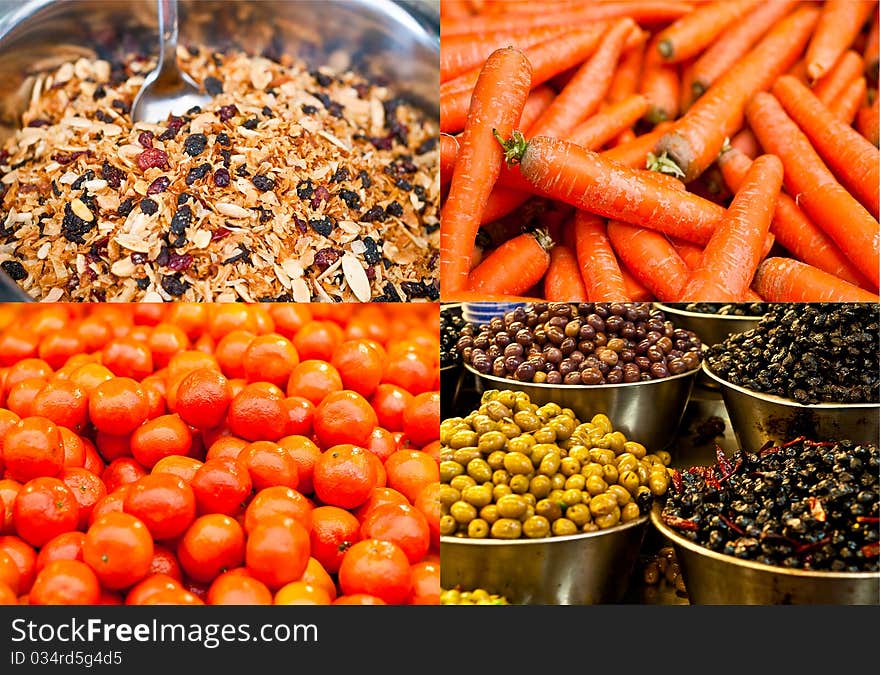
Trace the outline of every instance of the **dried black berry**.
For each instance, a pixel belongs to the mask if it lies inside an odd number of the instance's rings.
[[[378,263],[382,257],[376,242],[370,237],[364,237],[362,241],[365,247],[364,258],[368,264],[372,265]]]
[[[254,130],[257,128],[259,121],[257,118],[251,118],[247,120],[241,125],[245,128],[249,130]]]
[[[186,185],[192,185],[195,181],[204,177],[211,169],[211,165],[208,163],[203,163],[197,167],[191,168],[188,172],[185,181]]]
[[[183,234],[186,228],[189,227],[192,221],[192,211],[189,205],[185,204],[177,209],[177,210],[172,218],[170,226],[171,232],[178,235]]]
[[[62,235],[69,241],[76,243],[85,243],[83,235],[93,229],[95,221],[87,222],[77,216],[72,210],[71,206],[68,202],[64,208],[64,215],[62,221]]]
[[[385,207],[385,211],[390,215],[396,217],[400,217],[404,214],[403,208],[396,200],[393,201]]]
[[[130,110],[130,106],[126,103],[120,99],[114,99],[110,105],[115,108],[124,114],[127,114]]]
[[[203,152],[207,144],[207,138],[205,134],[199,133],[188,135],[184,142],[184,151],[192,157],[196,157]]]
[[[222,132],[216,135],[216,143],[223,146],[230,146],[230,140],[226,132]]]
[[[365,170],[361,170],[358,174],[358,179],[360,180],[361,184],[364,189],[369,189],[372,185],[372,180],[369,174]]]
[[[395,185],[400,189],[407,192],[412,191],[413,187],[411,183],[405,179],[401,178],[396,181]]]
[[[276,182],[265,175],[260,174],[252,177],[252,182],[257,189],[261,192],[265,192],[273,190]]]
[[[344,167],[340,167],[333,175],[330,180],[331,183],[336,183],[346,181],[349,179],[349,173],[348,169]]]
[[[227,121],[239,113],[238,108],[233,104],[222,106],[218,111],[218,116],[221,121]]]
[[[299,183],[296,188],[297,195],[299,198],[304,200],[311,199],[313,192],[313,186],[310,179],[306,179],[306,180]]]
[[[71,190],[76,190],[81,189],[84,182],[90,181],[94,179],[95,175],[94,171],[88,170],[76,179],[71,186]]]
[[[309,220],[309,224],[314,231],[321,235],[326,237],[329,236],[332,231],[334,224],[332,220],[328,216]]]
[[[432,136],[423,141],[417,148],[415,152],[418,155],[422,155],[427,153],[435,149],[439,141],[439,136]]]
[[[224,150],[219,151],[223,161],[223,165],[226,169],[230,169],[231,159],[231,151],[227,149],[222,149]]]
[[[318,109],[314,106],[307,104],[303,104],[301,107],[303,112],[307,115],[312,115],[318,112]]]
[[[262,114],[266,117],[274,117],[272,110],[269,106],[263,106],[261,110]]]
[[[189,194],[185,192],[183,192],[178,195],[177,200],[177,205],[179,206],[186,203],[190,198]]]
[[[339,196],[346,204],[351,209],[358,209],[361,205],[360,196],[355,192],[350,190],[344,189],[339,192]]]
[[[376,205],[367,210],[360,218],[360,222],[376,222],[374,221],[384,222],[387,216],[384,210],[381,206]]]
[[[217,78],[212,76],[207,76],[203,82],[206,93],[212,96],[217,96],[223,92],[223,86],[221,81]]]
[[[150,279],[146,276],[144,277],[136,278],[135,281],[136,284],[140,290],[145,290],[149,287],[150,283]]]
[[[123,217],[128,216],[133,209],[134,205],[134,199],[130,197],[122,201],[119,206],[117,210],[117,214]]]
[[[146,199],[141,200],[139,204],[140,210],[147,215],[152,215],[158,212],[158,206],[157,202],[148,198],[144,198]]]
[[[18,261],[8,260],[0,263],[0,267],[15,281],[21,281],[27,277],[27,273],[24,267]]]
[[[247,169],[246,164],[241,164],[236,168],[235,173],[240,177],[247,177],[250,175]]]
[[[231,179],[230,175],[228,170],[224,168],[220,168],[215,171],[214,176],[214,182],[215,186],[220,187],[224,187],[229,186]]]
[[[106,97],[106,90],[103,85],[99,85],[95,90],[93,94],[93,100],[97,101],[102,98]]]
[[[124,178],[124,173],[119,169],[115,167],[105,160],[102,165],[102,178],[107,181],[108,185],[111,187],[116,188],[120,187],[122,179]]]
[[[169,295],[177,297],[183,295],[189,287],[189,283],[180,279],[180,274],[175,275],[166,275],[162,277],[161,286]]]
[[[319,85],[323,87],[328,87],[333,81],[332,77],[318,71],[313,71],[311,74]]]

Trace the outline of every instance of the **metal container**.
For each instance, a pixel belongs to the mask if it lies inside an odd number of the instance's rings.
[[[478,391],[482,392],[491,389],[523,391],[528,394],[531,401],[539,405],[554,402],[563,407],[571,408],[582,421],[588,421],[594,414],[603,413],[609,417],[615,429],[622,432],[630,439],[641,443],[650,451],[660,450],[672,444],[686,408],[695,378],[700,369],[651,381],[630,383],[597,385],[555,385],[528,383],[479,373],[466,363],[464,367],[474,374]]]
[[[439,2],[432,0],[324,0],[312,2],[291,2],[287,0],[180,0],[180,40],[183,45],[197,44],[216,49],[237,48],[253,53],[287,53],[301,57],[314,67],[327,64],[337,69],[349,69],[389,82],[396,92],[439,119]],[[116,44],[129,45],[150,53],[158,53],[156,1],[145,0],[0,0],[0,144],[20,125],[20,117],[29,100],[37,72],[80,57],[105,56]],[[31,300],[27,295],[0,269],[0,300]]]
[[[705,605],[839,604],[846,605],[880,604],[880,573],[852,573],[822,572],[782,568],[744,560],[714,552],[696,544],[681,536],[662,522],[660,505],[656,505],[651,514],[651,522],[663,536],[670,540],[675,550],[691,603]]]
[[[505,596],[511,603],[556,605],[613,603],[620,601],[626,591],[647,527],[646,516],[616,527],[585,534],[539,539],[502,540],[441,537],[441,584],[443,588],[459,587],[465,591],[480,588]]]
[[[860,443],[880,443],[880,404],[848,404],[822,403],[811,405],[803,405],[781,397],[755,392],[723,380],[709,369],[708,365],[704,360],[702,367],[704,374],[719,386],[733,429],[742,448],[751,451],[757,450],[769,441],[784,442],[802,435],[814,440],[850,440]]]
[[[694,332],[707,347],[723,342],[729,335],[746,332],[756,327],[762,317],[735,316],[692,312],[672,307],[655,301],[654,306],[663,311],[667,316],[677,327]]]

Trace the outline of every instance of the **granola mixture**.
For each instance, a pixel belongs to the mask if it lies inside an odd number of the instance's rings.
[[[353,74],[311,70],[288,56],[276,61],[235,52],[223,54],[180,48],[181,65],[214,97],[211,105],[158,124],[131,124],[129,106],[155,61],[134,56],[112,68],[109,61],[83,58],[38,77],[22,128],[0,150],[0,266],[35,299],[46,301],[402,301],[438,299],[436,268],[439,240],[439,159],[437,121],[394,96],[390,88],[370,83]]]

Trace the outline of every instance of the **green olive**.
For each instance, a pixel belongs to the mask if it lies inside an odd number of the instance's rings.
[[[446,446],[442,446],[440,453],[440,462],[453,461],[455,450]]]
[[[636,503],[631,501],[621,507],[621,513],[620,520],[625,523],[639,518],[641,514],[638,506]]]
[[[461,498],[461,492],[449,485],[441,485],[439,496],[441,506],[448,507],[457,500]]]
[[[531,474],[527,475],[520,474],[511,477],[509,484],[509,486],[513,493],[518,494],[523,494],[528,492],[530,481],[533,476]]]
[[[595,496],[590,500],[589,507],[594,519],[601,516],[609,514],[615,509],[619,509],[616,499],[612,494],[604,493]]]
[[[615,505],[611,512],[595,518],[594,522],[598,525],[600,529],[606,529],[614,526],[619,523],[621,516],[621,511],[619,507]]]
[[[564,505],[566,507],[581,503],[582,501],[581,494],[581,490],[572,489],[568,489],[570,490],[565,490],[561,498],[561,501]]]
[[[573,535],[578,533],[578,526],[572,521],[567,518],[563,517],[553,521],[551,527],[552,533],[556,536],[564,536]]]
[[[538,472],[545,475],[552,476],[559,471],[561,459],[559,452],[550,452],[542,459],[538,468]]]
[[[551,488],[555,490],[563,490],[565,487],[565,483],[567,479],[562,474],[558,473],[550,476],[551,482]]]
[[[553,418],[561,414],[561,408],[558,404],[551,402],[545,404],[538,409],[538,413],[547,419]]]
[[[485,521],[490,525],[496,521],[499,517],[497,506],[494,504],[489,504],[480,509],[479,514],[479,518]]]
[[[529,487],[529,492],[537,498],[540,499],[546,497],[549,493],[551,489],[551,482],[550,478],[544,475],[536,475],[531,479]]]
[[[504,496],[496,502],[499,515],[503,518],[521,519],[528,506],[527,502],[518,495],[514,494]]]
[[[592,497],[605,492],[609,486],[604,479],[597,476],[592,476],[586,480],[586,488]]]
[[[526,410],[514,413],[513,420],[514,422],[522,431],[533,432],[541,426],[541,421],[534,413]]]
[[[557,441],[564,441],[570,439],[575,428],[575,424],[573,419],[567,416],[559,415],[550,422],[550,427],[556,434]]]
[[[576,443],[568,452],[569,457],[576,460],[583,466],[590,462],[589,453],[589,449],[585,446]]]
[[[499,431],[503,434],[509,439],[515,438],[521,434],[521,430],[518,425],[512,422],[505,422],[507,421],[499,423]]]
[[[609,486],[607,493],[613,495],[616,499],[617,503],[621,508],[627,504],[632,503],[632,496],[628,490],[621,485],[617,484],[614,484]]]
[[[586,482],[586,477],[579,473],[568,477],[565,482],[564,489],[571,489],[584,490]]]
[[[636,467],[635,472],[637,473],[641,485],[646,485],[651,472],[645,464],[641,463]]]
[[[600,529],[596,523],[592,521],[585,524],[580,530],[585,533],[590,533],[598,531]]]
[[[567,477],[573,476],[579,472],[581,467],[579,461],[570,457],[564,457],[560,462],[559,471]]]
[[[621,454],[624,450],[625,443],[627,442],[624,434],[618,431],[614,431],[606,435],[608,448],[612,450],[615,455]]]
[[[492,502],[492,488],[486,485],[477,485],[466,488],[461,494],[461,499],[479,509]]]
[[[604,479],[604,474],[603,465],[596,462],[590,461],[581,468],[581,473],[587,480],[592,476],[597,476]]]
[[[541,427],[534,431],[533,435],[537,443],[555,443],[557,439],[555,431],[548,427]]]
[[[637,473],[633,471],[626,471],[620,474],[619,484],[625,488],[634,496],[640,484],[639,477]]]
[[[669,480],[666,473],[653,473],[648,480],[648,486],[654,496],[661,496],[665,494],[668,488]]]
[[[489,524],[484,520],[477,518],[470,521],[467,528],[468,537],[473,538],[486,538],[489,534]]]
[[[667,451],[661,450],[654,453],[661,461],[664,465],[668,467],[671,462],[671,454]]]
[[[522,474],[530,474],[534,469],[531,458],[519,452],[508,452],[504,459],[504,467],[511,475]]]
[[[482,402],[484,403],[490,400],[495,400],[508,407],[513,407],[515,400],[515,392],[511,390],[491,390],[483,394]],[[491,396],[487,398],[487,394],[491,394]]]
[[[630,453],[624,453],[618,456],[618,460],[616,466],[620,474],[621,474],[627,471],[634,471],[640,462],[635,456]]]
[[[568,417],[572,419],[577,419],[577,414],[570,408],[566,407],[561,409],[560,415]]]
[[[580,528],[586,523],[592,521],[592,516],[588,506],[584,504],[580,503],[568,507],[565,512],[565,518],[572,521],[576,526]]]
[[[601,430],[603,434],[611,433],[613,429],[610,419],[605,414],[597,414],[589,421],[592,425]]]
[[[624,445],[624,452],[629,453],[636,457],[637,459],[641,459],[646,456],[647,452],[645,446],[640,443],[632,441],[627,441]]]
[[[473,431],[482,436],[484,434],[497,431],[497,423],[488,416],[486,415],[476,415],[472,422]]]
[[[512,488],[508,485],[495,485],[493,489],[493,501],[497,502],[500,498],[506,495],[513,494]]]
[[[527,456],[531,456],[532,449],[535,444],[534,437],[529,434],[523,434],[507,441],[506,448],[508,452],[518,452]]]
[[[461,499],[450,506],[450,515],[459,523],[465,524],[477,517],[477,508]]]
[[[499,422],[507,418],[511,417],[512,413],[511,409],[499,401],[490,401],[482,406],[481,405],[482,412],[495,422]]]
[[[448,445],[454,449],[458,449],[470,446],[476,446],[478,441],[478,435],[476,432],[469,430],[459,430],[449,439]]]
[[[491,469],[495,470],[502,469],[504,465],[504,459],[507,453],[500,450],[490,453],[486,460]]]
[[[537,409],[537,405],[531,403],[528,396],[525,392],[516,392],[515,397],[515,403],[513,407],[514,413],[523,411],[527,411],[534,414]]]
[[[533,507],[537,503],[537,499],[534,494],[530,492],[526,492],[520,496],[526,501],[528,505]]]
[[[554,521],[562,516],[562,510],[560,506],[556,501],[552,501],[548,499],[543,499],[538,501],[534,508],[537,515],[542,516],[550,521]]]
[[[506,470],[502,469],[498,469],[493,472],[491,481],[495,485],[508,484],[510,479],[510,474]]]
[[[440,466],[440,475],[442,483],[449,483],[454,477],[464,473],[464,467],[461,465],[453,461],[441,461]]]
[[[547,537],[550,533],[550,522],[546,517],[539,515],[535,515],[523,521],[522,528],[522,534],[529,538],[542,538]]]
[[[491,536],[500,539],[516,539],[520,537],[522,532],[522,524],[517,520],[505,518],[500,518],[491,525]]]
[[[486,461],[480,457],[476,457],[470,461],[467,466],[467,472],[469,476],[479,483],[487,482],[491,480],[492,470]]]
[[[470,461],[475,459],[483,457],[477,447],[469,446],[467,447],[461,448],[455,451],[452,460],[466,467]]]
[[[543,459],[549,454],[553,452],[558,452],[557,446],[553,444],[539,443],[532,446],[530,457],[534,466],[538,466]]]
[[[481,453],[488,455],[492,452],[502,450],[507,442],[507,438],[500,431],[491,431],[479,436],[478,442],[476,443]]]
[[[618,482],[619,475],[618,468],[613,464],[607,464],[603,466],[603,478],[607,484],[611,485]]]
[[[452,487],[460,491],[461,491],[470,486],[478,484],[471,476],[465,475],[459,475],[452,479],[449,484]]]
[[[441,535],[445,536],[452,535],[457,530],[458,524],[452,515],[443,515],[440,519],[440,529]]]

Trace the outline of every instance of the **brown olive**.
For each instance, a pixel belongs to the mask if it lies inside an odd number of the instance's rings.
[[[543,516],[539,515],[535,515],[523,521],[522,528],[523,535],[529,538],[542,538],[547,537],[550,533],[550,522]]]
[[[500,539],[516,539],[520,537],[522,532],[522,524],[517,520],[504,518],[500,518],[491,525],[491,536]]]

